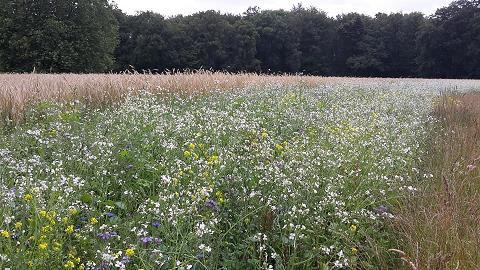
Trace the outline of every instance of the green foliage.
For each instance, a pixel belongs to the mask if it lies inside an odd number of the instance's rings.
[[[127,61],[120,61],[119,69],[127,69],[131,64],[138,69],[177,69],[200,68],[233,71],[304,73],[318,75],[370,76],[391,77],[478,77],[480,73],[478,69],[478,49],[479,23],[478,1],[468,0],[453,2],[450,7],[439,9],[434,17],[426,18],[420,13],[403,14],[399,13],[386,14],[380,13],[374,17],[353,13],[341,15],[334,19],[314,8],[306,8],[300,5],[294,7],[291,11],[248,9],[242,17],[210,11],[198,13],[190,16],[180,16],[164,19],[160,22],[149,21],[143,28],[121,32],[122,41],[116,55],[120,59],[131,59]],[[161,32],[161,36],[146,49],[140,44],[132,45],[132,38],[152,27]],[[134,21],[147,15],[140,14],[133,16],[122,15],[127,25],[135,25]]]
[[[187,16],[180,15],[167,18],[152,12],[142,12],[135,15],[127,15],[104,0],[28,1],[0,1],[0,71],[31,71],[35,69],[42,72],[87,72],[124,71],[132,68],[141,71],[162,72],[166,70],[207,69],[235,72],[243,71],[269,73],[301,73],[317,75],[399,77],[413,77],[480,78],[480,10],[478,0],[459,0],[446,7],[438,9],[434,16],[426,17],[420,13],[378,13],[373,17],[355,13],[343,14],[333,18],[313,7],[294,6],[292,10],[261,10],[255,7],[250,8],[242,15],[223,14],[215,11],[206,11]]]
[[[0,17],[1,24],[0,29],[0,63],[3,70],[19,72],[29,72],[35,70],[41,72],[103,72],[109,70],[113,64],[113,50],[117,46],[118,26],[112,12],[112,8],[106,0],[79,0],[32,1],[15,0],[11,1],[2,1]]]
[[[480,74],[480,2],[477,0],[460,0],[454,2],[447,7],[439,9],[425,25],[420,32],[418,40],[419,54],[418,62],[420,71],[427,76],[432,76],[450,78],[479,78]]]
[[[299,49],[301,53],[300,62],[300,71],[304,73],[318,75],[332,74],[334,50],[335,28],[335,21],[331,18],[327,17],[327,14],[314,8],[305,9],[301,6],[297,6],[292,11],[292,27],[298,31],[299,39]]]
[[[290,11],[272,10],[261,11],[257,8],[250,8],[242,17],[210,11],[198,13],[190,16],[181,16],[165,19],[160,15],[149,12],[128,16],[120,12],[116,15],[120,23],[120,44],[116,53],[120,70],[127,69],[131,66],[139,70],[154,70],[197,68],[232,71],[305,73],[319,75],[353,75],[374,76],[413,75],[415,68],[415,34],[423,18],[421,14],[394,14],[390,15],[380,14],[373,18],[353,13],[341,16],[336,19],[330,18],[324,13],[314,8],[308,8],[298,5]]]

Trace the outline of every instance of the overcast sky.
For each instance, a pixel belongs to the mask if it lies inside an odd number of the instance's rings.
[[[437,8],[448,5],[453,0],[302,0],[202,0],[114,0],[123,11],[129,14],[133,14],[137,11],[142,11],[151,10],[166,16],[181,14],[188,15],[200,11],[211,10],[211,9],[229,13],[240,14],[247,10],[251,6],[258,6],[262,9],[285,9],[289,10],[294,5],[300,2],[306,7],[312,6],[325,11],[331,16],[343,13],[356,12],[370,15],[374,15],[379,12],[389,13],[394,12],[402,12],[406,13],[414,11],[419,11],[429,15],[435,12]]]

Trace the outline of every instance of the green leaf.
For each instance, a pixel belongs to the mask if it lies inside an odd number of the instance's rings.
[[[90,204],[93,202],[93,199],[91,195],[87,193],[86,193],[82,194],[82,195],[80,199],[83,203]]]

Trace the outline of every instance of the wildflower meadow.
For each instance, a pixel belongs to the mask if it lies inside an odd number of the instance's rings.
[[[58,101],[51,99],[37,100],[26,105],[20,122],[1,125],[0,133],[0,269],[317,269],[389,269],[401,265],[401,258],[389,250],[398,248],[399,231],[395,229],[396,209],[403,200],[415,195],[422,184],[434,176],[423,165],[429,154],[427,146],[439,123],[432,111],[442,91],[453,89],[462,93],[480,87],[480,81],[336,79],[316,84],[247,84],[229,89],[214,88],[197,93],[190,91],[125,91],[111,104],[93,104],[77,99]]]

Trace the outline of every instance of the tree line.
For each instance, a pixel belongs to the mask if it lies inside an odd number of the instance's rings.
[[[418,13],[379,13],[372,17],[356,13],[351,13],[330,17],[324,12],[315,8],[298,5],[289,10],[261,10],[255,7],[250,8],[241,15],[225,14],[214,11],[201,12],[187,16],[180,15],[167,18],[154,12],[142,12],[135,15],[127,15],[107,0],[0,0],[0,72],[74,72],[79,73],[120,71],[134,69],[138,71],[161,72],[168,70],[207,69],[235,72],[280,73],[296,73],[331,76],[480,78],[480,0],[458,0],[428,16]]]

